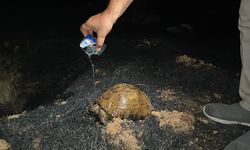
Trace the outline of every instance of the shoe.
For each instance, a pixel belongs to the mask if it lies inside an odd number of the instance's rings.
[[[244,108],[239,105],[241,104],[235,103],[230,105],[218,103],[211,103],[213,104],[208,104],[203,107],[203,113],[210,119],[216,122],[218,122],[224,124],[238,124],[248,126],[250,126],[250,111],[245,110]]]
[[[248,132],[244,134],[238,138],[227,145],[224,149],[225,150],[250,150],[250,141],[249,143],[250,135],[250,131],[248,131]]]

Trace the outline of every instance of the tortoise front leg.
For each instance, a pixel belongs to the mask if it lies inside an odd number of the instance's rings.
[[[106,124],[108,121],[108,117],[105,111],[101,109],[100,108],[99,114],[98,114],[101,122],[104,124]]]

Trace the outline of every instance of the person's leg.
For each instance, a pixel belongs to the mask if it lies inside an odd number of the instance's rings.
[[[242,66],[241,77],[240,82],[239,93],[242,99],[242,100],[240,103],[241,106],[247,110],[250,111],[250,1],[248,0],[242,0],[241,3],[239,14],[240,14],[239,19],[240,40],[241,44],[240,51],[241,49],[241,58]]]
[[[239,21],[240,39],[241,45],[240,50],[241,48],[241,54],[242,66],[241,77],[240,82],[239,93],[242,99],[241,103],[237,103],[230,105],[215,103],[204,106],[203,111],[206,116],[214,121],[219,122],[225,124],[240,124],[250,126],[250,0],[241,0],[241,4],[239,14],[240,14]],[[249,141],[250,137],[250,131],[249,131],[230,143],[225,147],[225,150],[250,150],[250,145]]]
[[[240,83],[239,93],[242,99],[239,104],[237,103],[230,105],[215,103],[206,105],[203,109],[204,114],[209,118],[212,120],[225,124],[240,124],[250,126],[250,0],[242,0],[239,12],[240,15],[239,20],[240,40],[241,44],[240,48],[241,52],[242,67]]]
[[[248,131],[248,132],[244,134],[232,142],[227,145],[224,149],[225,150],[250,150],[250,146],[249,142],[250,136],[250,131]]]

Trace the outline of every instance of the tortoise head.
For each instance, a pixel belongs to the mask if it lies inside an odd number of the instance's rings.
[[[98,114],[100,110],[100,106],[96,103],[92,103],[89,108],[89,111],[94,113]]]
[[[89,112],[93,113],[99,117],[100,118],[95,118],[97,119],[101,122],[98,123],[105,124],[106,124],[108,120],[106,112],[102,109],[98,103],[92,103],[89,108]]]

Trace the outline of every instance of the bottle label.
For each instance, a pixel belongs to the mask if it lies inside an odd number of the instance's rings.
[[[93,55],[101,55],[105,48],[106,48],[106,44],[104,42],[103,46],[100,51],[97,51],[96,48],[96,40],[93,36],[89,35],[87,35],[80,43],[80,47],[86,54],[90,56]]]
[[[84,49],[85,48],[89,46],[92,46],[96,44],[96,40],[90,35],[88,35],[81,41],[80,46],[80,47]]]

